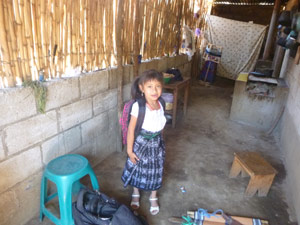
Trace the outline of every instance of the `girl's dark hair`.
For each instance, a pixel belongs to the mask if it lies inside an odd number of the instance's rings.
[[[138,99],[143,97],[142,94],[141,90],[139,89],[139,85],[142,85],[151,80],[156,80],[163,84],[163,77],[162,73],[152,69],[153,70],[148,70],[143,72],[140,76],[136,77],[131,87],[131,93],[132,99]]]

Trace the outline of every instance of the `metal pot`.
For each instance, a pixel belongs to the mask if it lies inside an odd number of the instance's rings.
[[[296,43],[296,39],[292,37],[288,37],[290,38],[287,38],[285,46],[287,47],[285,48],[292,49],[293,49]]]
[[[280,14],[278,21],[278,23],[282,25],[283,26],[291,26],[291,15],[290,11],[282,11]]]

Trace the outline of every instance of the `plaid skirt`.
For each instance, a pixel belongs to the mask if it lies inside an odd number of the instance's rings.
[[[143,130],[142,130],[140,134],[136,139],[133,146],[133,151],[140,160],[134,165],[128,156],[123,172],[121,179],[124,183],[124,187],[130,185],[139,189],[146,190],[155,190],[159,189],[162,185],[163,168],[165,159],[165,145],[161,133],[157,134]]]

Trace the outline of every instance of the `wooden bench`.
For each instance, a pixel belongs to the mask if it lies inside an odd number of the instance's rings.
[[[266,196],[272,184],[274,178],[277,172],[270,164],[261,157],[261,155],[255,152],[243,152],[239,153],[234,153],[235,157],[233,162],[229,177],[232,178],[237,177],[241,172],[243,177],[248,175],[251,177],[245,193],[246,196],[253,196],[258,190],[258,196]]]

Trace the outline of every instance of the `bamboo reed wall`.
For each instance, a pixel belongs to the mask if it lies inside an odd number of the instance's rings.
[[[144,59],[149,59],[178,51],[181,35],[180,30],[183,25],[187,25],[193,29],[197,23],[194,17],[194,8],[196,3],[201,6],[199,10],[204,10],[205,0],[93,0],[0,0],[0,87],[11,87],[21,83],[25,80],[37,80],[39,71],[43,71],[46,79],[50,79],[73,74],[75,70],[77,73],[93,71],[112,66],[116,66],[116,29],[121,29],[122,53],[122,64],[133,63],[138,54],[142,55]],[[120,15],[124,21],[122,28],[116,28],[116,19]],[[118,1],[124,1],[123,12],[116,12]]]

